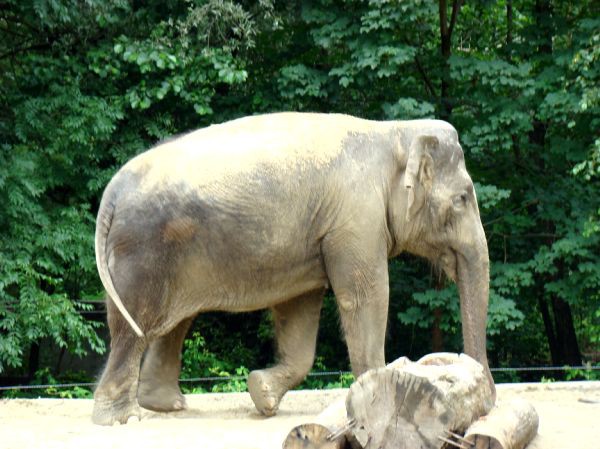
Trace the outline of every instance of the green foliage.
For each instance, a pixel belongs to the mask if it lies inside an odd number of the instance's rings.
[[[199,332],[193,332],[191,338],[187,338],[184,343],[182,367],[182,377],[187,378],[213,376],[217,376],[224,372],[233,368],[226,362],[222,361],[212,352],[206,346],[206,341]]]
[[[600,365],[596,364],[593,367],[589,362],[584,369],[568,369],[566,373],[566,381],[579,380],[596,381],[600,380]]]
[[[355,379],[351,373],[343,372],[335,373],[330,371],[325,365],[322,357],[317,357],[313,367],[313,375],[309,374],[302,383],[296,388],[301,389],[324,389],[349,388]],[[328,373],[331,372],[332,374],[323,375],[323,373]]]
[[[50,369],[46,367],[36,372],[31,384],[33,386],[44,386],[44,388],[28,389],[21,390],[17,389],[5,391],[3,395],[4,398],[34,398],[45,397],[69,399],[91,399],[93,394],[91,385],[81,386],[74,384],[87,384],[91,383],[87,375],[82,372],[67,372],[57,378],[51,373]]]
[[[193,332],[191,338],[185,339],[182,361],[181,379],[188,379],[214,377],[222,377],[226,379],[222,382],[216,380],[209,391],[216,392],[235,392],[246,391],[246,380],[248,373],[248,369],[243,366],[234,367],[231,360],[227,361],[220,358],[212,352],[206,346],[206,341],[199,332]],[[187,384],[182,384],[183,391],[187,393],[199,393],[207,391],[204,383],[195,387],[188,387]],[[229,379],[232,375],[234,379]]]
[[[241,367],[236,368],[231,380],[213,385],[211,392],[243,392],[247,391],[247,384],[246,380],[249,373],[248,369],[243,366],[239,366]],[[219,376],[226,376],[230,374],[226,372],[222,372]]]
[[[439,328],[453,341],[452,346],[455,351],[461,351],[461,338],[460,308],[456,286],[452,284],[440,290],[432,289],[412,294],[412,300],[407,308],[396,315],[403,324],[410,326],[416,326],[423,329],[429,329],[433,326],[434,318],[431,311],[438,308],[443,311]],[[492,273],[490,287],[490,298],[488,312],[488,335],[493,336],[508,330],[513,330],[522,324],[525,317],[523,313],[517,309],[515,299],[521,287],[532,281],[526,276],[519,278],[521,274],[518,267],[503,265],[495,265]]]
[[[479,207],[482,212],[486,213],[492,210],[502,201],[507,199],[510,197],[511,191],[506,189],[501,189],[494,185],[483,185],[475,181],[475,188]]]
[[[435,110],[435,106],[426,101],[419,101],[413,98],[407,97],[409,98],[399,98],[394,104],[386,103],[383,104],[384,115],[388,119],[401,119],[424,118],[433,118]]]

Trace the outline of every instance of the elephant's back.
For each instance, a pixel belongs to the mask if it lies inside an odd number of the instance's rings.
[[[123,170],[133,171],[143,175],[142,189],[150,189],[166,182],[183,182],[200,187],[242,175],[248,178],[260,171],[262,176],[284,176],[288,173],[315,169],[324,170],[343,152],[343,141],[349,134],[363,131],[367,132],[381,123],[339,114],[277,113],[243,118],[197,130],[159,145],[139,155],[124,166]]]

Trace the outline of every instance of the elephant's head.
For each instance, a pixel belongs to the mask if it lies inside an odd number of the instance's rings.
[[[426,258],[442,270],[457,283],[460,295],[462,326],[464,342],[464,351],[485,366],[491,382],[486,353],[486,325],[489,289],[489,260],[487,243],[479,212],[474,186],[465,166],[464,155],[455,130],[443,122],[431,122],[438,125],[421,129],[411,129],[403,145],[408,151],[402,151],[402,158],[407,164],[395,191],[399,205],[395,215],[396,234],[402,236],[401,249]]]

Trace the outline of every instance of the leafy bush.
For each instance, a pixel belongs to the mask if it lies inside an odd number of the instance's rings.
[[[73,399],[91,399],[93,396],[93,383],[85,372],[68,372],[63,374],[57,378],[53,376],[49,368],[44,368],[37,371],[30,385],[34,387],[37,386],[46,386],[43,388],[19,389],[8,390],[3,392],[4,398],[36,398],[43,397]],[[87,384],[85,385],[73,385],[75,384]]]
[[[596,381],[600,380],[600,364],[593,365],[588,363],[585,368],[581,369],[567,369],[565,379],[568,381],[575,380],[579,380]]]
[[[208,391],[215,392],[237,392],[246,391],[247,387],[246,383],[246,379],[248,375],[248,369],[243,366],[234,367],[231,362],[220,359],[212,352],[207,349],[205,340],[200,333],[196,331],[192,334],[191,338],[186,339],[184,343],[184,349],[182,359],[182,367],[181,378],[185,380],[204,378],[224,377],[223,382],[217,380],[205,381],[194,381],[201,384],[194,386],[189,386],[186,381],[181,384],[182,390],[186,393],[200,393]],[[205,386],[213,384],[209,389]]]

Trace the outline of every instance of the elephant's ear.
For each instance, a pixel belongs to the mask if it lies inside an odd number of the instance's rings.
[[[407,222],[411,218],[414,199],[414,190],[418,182],[427,192],[431,189],[434,173],[432,154],[439,146],[439,141],[436,136],[426,135],[419,135],[413,139],[410,145],[404,180],[405,179],[404,187],[406,188],[408,197],[406,216]]]

